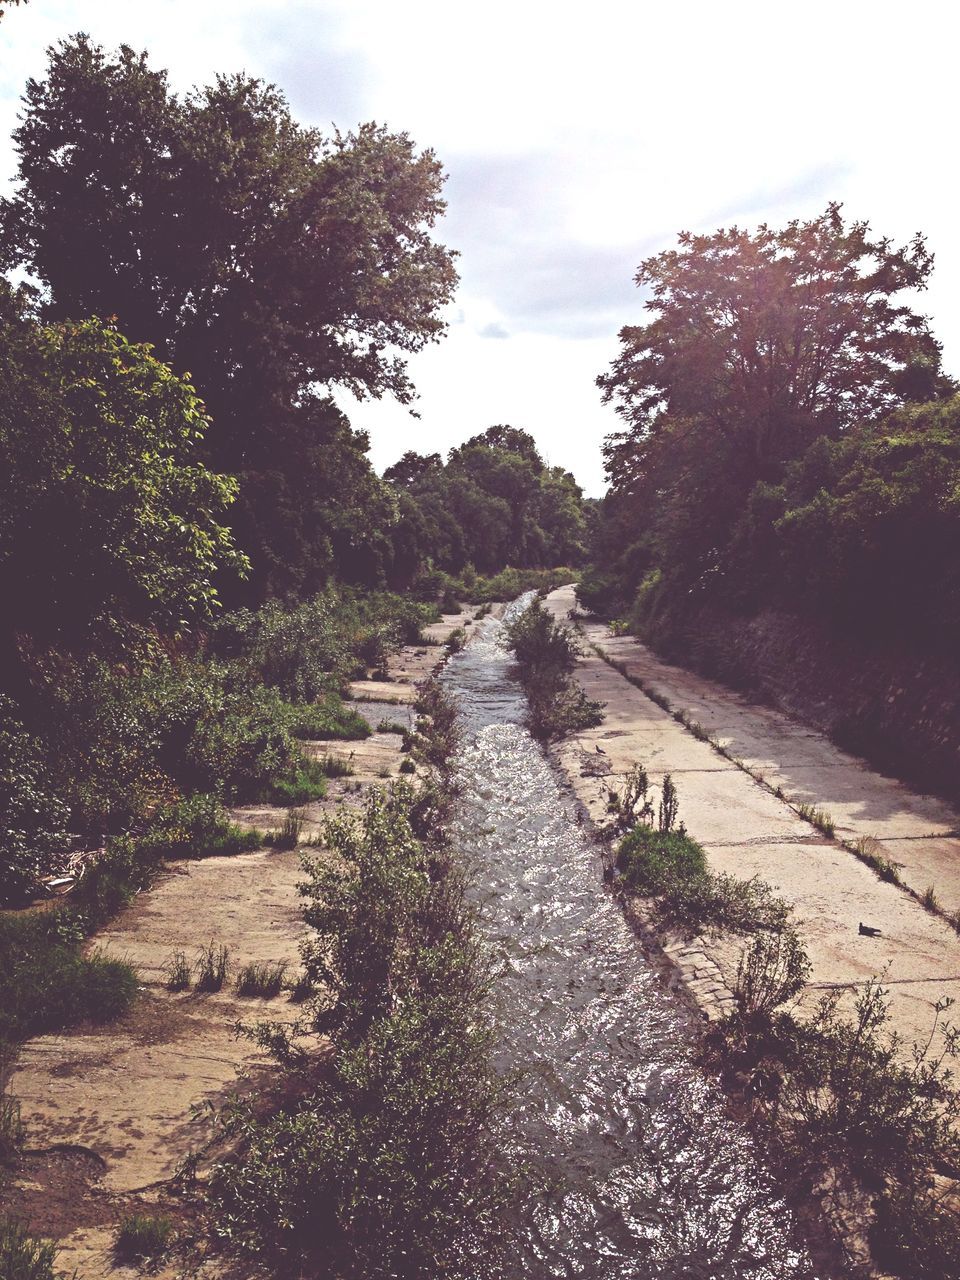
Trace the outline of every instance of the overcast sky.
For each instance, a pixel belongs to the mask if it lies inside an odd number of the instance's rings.
[[[529,429],[550,461],[570,468],[591,495],[603,491],[600,442],[617,424],[593,383],[615,355],[618,329],[644,315],[632,277],[641,258],[671,245],[677,232],[813,216],[832,199],[898,241],[922,229],[937,257],[933,284],[921,301],[944,345],[946,368],[960,376],[960,229],[957,166],[957,6],[944,0],[892,4],[842,0],[796,4],[709,2],[549,4],[538,0],[490,0],[475,6],[427,0],[33,0],[0,23],[0,174],[14,174],[9,139],[27,76],[43,74],[46,45],[80,29],[111,47],[123,41],[147,50],[180,89],[240,68],[279,84],[303,123],[345,128],[373,118],[435,150],[447,168],[449,210],[439,236],[460,251],[461,285],[446,339],[412,361],[420,420],[394,404],[352,405],[351,420],[372,433],[374,463],[382,470],[407,449],[443,450],[495,422]]]

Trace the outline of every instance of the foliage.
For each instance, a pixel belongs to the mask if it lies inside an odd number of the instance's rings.
[[[53,910],[38,914],[6,914],[0,917],[0,979],[5,995],[0,1014],[0,1041],[14,1041],[74,1024],[82,1020],[109,1021],[123,1013],[136,997],[137,973],[125,962],[107,958],[96,952],[86,957],[80,954],[79,945],[84,935],[84,923],[68,910]]]
[[[495,575],[507,565],[540,568],[578,562],[583,558],[585,530],[582,494],[571,473],[545,465],[530,434],[514,427],[496,426],[451,450],[446,465],[438,454],[422,455],[409,451],[385,473],[385,479],[399,488],[408,500],[401,508],[402,535],[410,548],[419,548],[419,557],[407,552],[411,563],[429,558],[439,571],[462,575],[460,597],[472,599],[508,599],[520,593],[478,596],[473,588],[477,572]]]
[[[196,976],[195,988],[197,992],[217,992],[221,990],[226,980],[229,964],[229,951],[224,945],[210,941],[207,946],[200,949],[194,968]]]
[[[431,857],[410,824],[413,792],[401,787],[371,796],[361,815],[336,817],[329,825],[325,843],[336,855],[308,866],[306,919],[313,932],[303,954],[311,990],[309,1021],[333,1041],[330,1066],[296,1105],[265,1121],[242,1109],[226,1121],[243,1148],[239,1161],[222,1163],[214,1173],[213,1200],[221,1236],[266,1258],[285,1257],[291,1265],[355,1276],[472,1275],[481,1258],[492,1273],[504,1190],[496,1171],[504,1159],[498,1121],[500,1089],[487,1062],[492,1037],[485,1011],[489,976],[486,962],[472,936],[473,918],[458,874],[431,875]]]
[[[173,1223],[166,1217],[132,1213],[123,1217],[117,1230],[115,1251],[119,1261],[132,1262],[158,1258],[167,1251],[173,1234]]]
[[[50,49],[46,78],[28,81],[23,117],[15,133],[20,185],[2,207],[0,241],[5,266],[23,267],[44,282],[52,318],[116,315],[122,331],[151,344],[179,371],[191,370],[215,423],[207,442],[214,464],[243,478],[238,527],[241,544],[255,556],[259,590],[308,592],[332,574],[374,585],[388,558],[393,499],[370,470],[363,433],[353,433],[322,389],[339,385],[362,395],[413,397],[403,360],[444,333],[440,312],[457,283],[451,254],[430,235],[443,209],[441,165],[431,151],[418,152],[410,138],[373,123],[327,138],[296,123],[278,89],[244,75],[225,76],[183,97],[172,94],[165,74],[127,46],[110,54],[81,34]],[[381,518],[363,523],[379,504]]]
[[[0,906],[18,902],[29,896],[36,886],[38,878],[51,870],[57,853],[62,850],[67,840],[65,828],[68,816],[66,807],[53,792],[40,746],[14,717],[14,704],[0,693]]]
[[[599,723],[602,717],[601,704],[589,699],[572,677],[579,653],[576,640],[569,628],[555,621],[536,598],[507,629],[508,640],[515,652],[528,702],[528,724],[534,736],[541,739],[551,739]]]
[[[906,638],[922,649],[952,642],[960,615],[956,578],[957,403],[926,320],[902,298],[926,286],[933,260],[919,235],[903,248],[872,235],[866,222],[845,222],[837,205],[815,219],[749,232],[734,228],[709,235],[683,234],[678,247],[644,261],[636,279],[648,292],[649,323],[623,329],[621,354],[599,384],[625,420],[626,429],[608,440],[605,451],[612,488],[600,506],[591,557],[578,594],[585,607],[608,616],[629,616],[633,629],[666,644],[693,644],[698,609],[709,603],[749,611],[771,606],[817,613],[876,638]]]
[[[16,634],[29,636],[35,645],[118,645],[132,627],[161,626],[175,633],[208,616],[218,602],[213,576],[225,567],[244,573],[246,561],[234,551],[230,532],[218,522],[236,495],[236,483],[205,468],[201,451],[208,421],[194,387],[140,345],[130,343],[112,326],[92,319],[40,326],[25,313],[24,304],[5,285],[0,288],[0,585],[7,604],[0,643],[9,658]]]
[[[887,992],[874,980],[855,995],[852,1020],[842,1014],[838,992],[824,996],[806,1022],[773,1010],[769,1001],[760,1000],[752,1011],[746,1004],[708,1037],[707,1055],[729,1077],[748,1081],[758,1117],[766,1118],[773,1155],[793,1172],[798,1187],[807,1188],[835,1170],[855,1179],[870,1192],[875,1213],[870,1242],[878,1266],[886,1272],[911,1279],[946,1280],[955,1275],[958,1258],[954,1211],[960,1156],[957,1128],[960,1106],[952,1066],[958,1051],[958,1032],[943,1020],[951,1001],[937,1001],[927,1042],[908,1048],[891,1028]]]
[[[53,1268],[57,1250],[55,1243],[34,1238],[17,1222],[4,1216],[0,1221],[0,1274],[7,1280],[57,1280]]]
[[[241,968],[236,979],[236,995],[247,997],[274,998],[282,992],[287,965],[286,962],[251,962]]]

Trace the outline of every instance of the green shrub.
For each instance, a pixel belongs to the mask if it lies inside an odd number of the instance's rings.
[[[279,828],[269,833],[265,840],[274,848],[284,850],[290,850],[297,847],[302,832],[304,816],[300,810],[292,809],[284,817]]]
[[[30,1236],[22,1226],[10,1218],[0,1218],[0,1275],[5,1280],[57,1280],[53,1267],[57,1249],[53,1243]]]
[[[571,676],[580,653],[576,639],[570,629],[555,621],[537,599],[508,627],[507,634],[518,661],[521,679],[528,699],[528,724],[533,735],[540,739],[551,739],[600,723],[602,719],[602,705],[588,698]]]
[[[303,756],[288,775],[274,779],[262,796],[268,803],[279,806],[302,805],[323,798],[327,790],[327,774],[324,761]]]
[[[201,858],[207,856],[227,856],[260,848],[263,839],[257,831],[239,826],[229,821],[221,802],[213,795],[197,794],[164,808],[154,815],[145,831],[137,840],[138,849],[143,853],[167,859]]]
[[[658,896],[673,890],[679,882],[705,878],[707,874],[706,857],[701,847],[689,837],[678,832],[662,832],[641,824],[624,838],[619,847],[617,863],[628,889],[632,892],[646,896]]]
[[[125,1262],[133,1262],[158,1258],[166,1252],[172,1239],[173,1225],[169,1218],[134,1213],[123,1217],[118,1228],[115,1244],[115,1250],[118,1260]]]
[[[39,743],[27,733],[15,714],[14,704],[0,693],[0,906],[25,901],[36,888],[39,877],[52,871],[57,853],[64,853],[67,843],[66,827],[68,818],[68,808],[54,795]]]
[[[420,1275],[470,1276],[495,1247],[507,1196],[502,1174],[505,1146],[500,1126],[501,1090],[489,1062],[492,1033],[486,1010],[490,971],[472,936],[473,918],[459,878],[430,875],[430,857],[409,821],[414,793],[400,786],[389,793],[373,793],[361,815],[340,815],[329,823],[324,842],[337,856],[314,863],[304,890],[312,938],[304,953],[311,1025],[331,1037],[332,1057],[315,1087],[294,1106],[266,1120],[250,1109],[234,1112],[227,1124],[243,1155],[216,1168],[210,1192],[220,1236],[262,1259],[283,1259],[311,1273],[363,1276],[371,1280]],[[268,1027],[263,1036],[287,1061],[290,1043]]]
[[[345,740],[365,739],[371,735],[371,728],[362,715],[344,702],[338,695],[326,695],[322,702],[311,704],[289,704],[287,724],[289,731],[295,738],[322,740],[336,739]]]

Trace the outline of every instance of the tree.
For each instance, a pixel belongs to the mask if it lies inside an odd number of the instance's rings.
[[[704,592],[736,594],[730,561],[731,537],[762,486],[779,486],[787,468],[820,438],[835,439],[879,420],[896,406],[947,394],[953,386],[940,369],[940,348],[923,317],[902,300],[903,291],[924,289],[933,263],[921,235],[899,249],[886,239],[872,237],[866,222],[845,223],[835,203],[817,218],[776,230],[764,225],[752,233],[735,228],[708,235],[681,234],[680,247],[647,259],[637,272],[637,284],[649,290],[650,323],[621,330],[621,351],[609,372],[598,379],[605,402],[613,402],[628,426],[604,444],[612,494],[604,504],[596,567],[587,580],[592,597],[618,607],[628,605],[644,582],[659,584],[643,597],[654,604],[668,598],[683,612]]]
[[[440,309],[451,297],[456,281],[452,253],[431,237],[442,208],[442,168],[431,150],[418,152],[409,136],[372,124],[327,138],[296,123],[278,89],[246,76],[227,76],[183,98],[170,93],[165,73],[125,46],[112,56],[80,34],[51,50],[46,79],[27,83],[25,115],[14,136],[19,158],[19,187],[0,207],[0,250],[6,267],[28,268],[43,284],[45,316],[59,320],[112,315],[131,340],[151,342],[179,373],[191,372],[213,419],[205,446],[213,467],[240,475],[242,493],[263,472],[288,476],[302,495],[304,453],[324,440],[327,388],[341,385],[360,395],[413,398],[404,358],[444,334]],[[326,443],[352,472],[361,437],[340,433]]]
[[[730,441],[737,452],[750,455],[746,465],[759,479],[802,451],[817,434],[837,435],[853,422],[872,421],[902,401],[927,399],[941,387],[940,348],[924,318],[894,298],[905,290],[924,290],[933,262],[921,235],[899,249],[886,239],[871,239],[867,222],[844,224],[838,204],[831,204],[824,214],[806,223],[795,220],[779,231],[763,225],[753,234],[735,227],[708,235],[680,234],[680,250],[670,250],[643,261],[635,281],[652,293],[645,305],[654,318],[645,326],[628,326],[621,331],[621,351],[610,372],[597,379],[605,402],[614,402],[629,428],[609,441],[606,452],[612,480],[618,485],[643,468],[646,450],[675,422],[699,423],[710,439]]]
[[[5,602],[0,648],[8,660],[20,637],[37,646],[70,647],[78,643],[117,644],[131,627],[161,627],[173,634],[208,616],[218,601],[213,578],[224,565],[243,572],[246,563],[220,519],[236,495],[236,482],[208,470],[199,460],[207,419],[195,389],[142,347],[128,342],[115,327],[93,320],[42,326],[28,315],[22,299],[5,287],[0,295],[0,593]]]

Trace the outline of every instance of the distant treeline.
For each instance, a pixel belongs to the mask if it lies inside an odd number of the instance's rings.
[[[622,619],[649,639],[683,650],[713,610],[752,616],[767,607],[816,619],[872,645],[890,644],[955,655],[960,634],[960,400],[955,383],[941,370],[941,352],[925,318],[903,299],[926,286],[933,262],[921,236],[901,248],[871,234],[866,223],[845,223],[838,205],[820,217],[783,228],[681,236],[679,247],[644,261],[636,279],[647,295],[648,323],[623,329],[621,354],[599,384],[624,418],[625,430],[607,440],[606,459],[611,486],[599,509],[592,554],[579,594],[585,607]]]

